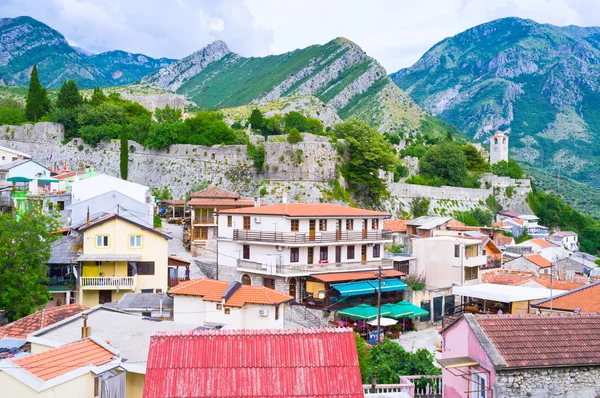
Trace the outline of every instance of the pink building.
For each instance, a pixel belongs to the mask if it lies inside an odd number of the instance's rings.
[[[442,359],[438,360],[442,368],[443,398],[465,397],[472,398],[488,398],[526,396],[535,397],[595,397],[600,395],[600,385],[596,382],[600,376],[600,342],[597,338],[600,332],[600,314],[580,314],[563,316],[531,315],[482,315],[465,314],[442,331],[443,342]]]

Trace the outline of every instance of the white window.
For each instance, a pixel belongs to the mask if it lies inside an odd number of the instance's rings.
[[[129,239],[129,246],[132,248],[140,248],[142,245],[142,236],[136,235],[138,236],[130,236]]]
[[[108,247],[109,243],[109,237],[107,236],[96,236],[96,246],[99,247]]]
[[[471,389],[472,393],[471,398],[487,398],[487,380],[485,374],[472,374],[472,387]]]

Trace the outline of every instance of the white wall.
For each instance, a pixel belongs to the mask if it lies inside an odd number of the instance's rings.
[[[50,170],[32,161],[18,165],[9,170],[7,178],[10,177],[15,177],[17,176],[29,178],[36,178],[40,173],[42,177],[50,178]]]
[[[174,295],[174,321],[177,322],[195,324],[226,324],[229,328],[240,329],[272,329],[283,328],[284,309],[284,305],[279,305],[279,318],[275,320],[275,306],[271,305],[262,305],[248,304],[241,308],[229,308],[230,314],[225,314],[225,308],[217,309],[217,302],[205,302],[201,297]],[[268,316],[264,317],[259,315],[260,308],[268,310]]]
[[[149,187],[104,174],[71,182],[72,195],[74,203],[88,199],[110,191],[117,191],[141,203],[146,203],[146,196],[149,190]]]
[[[7,164],[20,159],[28,159],[32,157],[30,156],[25,154],[17,151],[14,151],[4,147],[0,147],[0,166],[6,164]]]

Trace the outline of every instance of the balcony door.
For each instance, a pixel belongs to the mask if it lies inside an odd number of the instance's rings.
[[[367,245],[362,245],[361,248],[361,260],[362,262],[366,262],[367,260]]]
[[[342,261],[341,258],[342,250],[342,246],[336,246],[335,253],[335,261],[336,263],[340,263]]]
[[[341,240],[342,236],[342,221],[341,219],[337,219],[336,222],[336,240]]]
[[[103,304],[112,302],[112,291],[110,290],[101,290],[98,292],[99,296],[99,304]]]
[[[367,229],[368,221],[367,219],[363,219],[362,222],[362,238],[365,239],[367,238]]]
[[[309,221],[309,239],[310,241],[314,241],[316,237],[316,220],[312,219],[310,220]]]

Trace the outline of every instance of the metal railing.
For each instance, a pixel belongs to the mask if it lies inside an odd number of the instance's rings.
[[[363,393],[366,395],[374,394],[397,393],[407,393],[409,397],[440,397],[442,393],[442,376],[436,375],[427,375],[425,376],[400,376],[400,383],[396,384],[374,384],[376,385],[363,384]],[[430,381],[420,386],[415,385],[415,380],[422,380],[424,379]]]
[[[339,242],[366,241],[391,240],[391,233],[386,231],[373,230],[351,231],[314,232],[289,232],[261,231],[243,230],[235,229],[233,232],[233,239],[244,241],[256,241],[277,243],[286,244],[313,244]]]
[[[237,267],[241,269],[261,271],[263,273],[273,275],[282,274],[280,275],[305,273],[312,273],[336,271],[371,269],[375,269],[380,265],[384,268],[391,268],[394,262],[390,259],[382,259],[380,260],[349,262],[338,262],[314,264],[298,264],[276,265],[260,263],[247,260],[238,260]]]
[[[173,278],[169,277],[168,280],[168,287],[174,287],[178,285],[180,283],[189,280],[189,278],[187,277],[177,277]]]
[[[217,223],[217,218],[213,217],[197,217],[193,218],[193,224],[201,224],[216,225]]]
[[[108,277],[101,276],[97,277],[80,277],[81,288],[106,288],[113,289],[111,288],[132,289],[135,287],[135,277]]]

